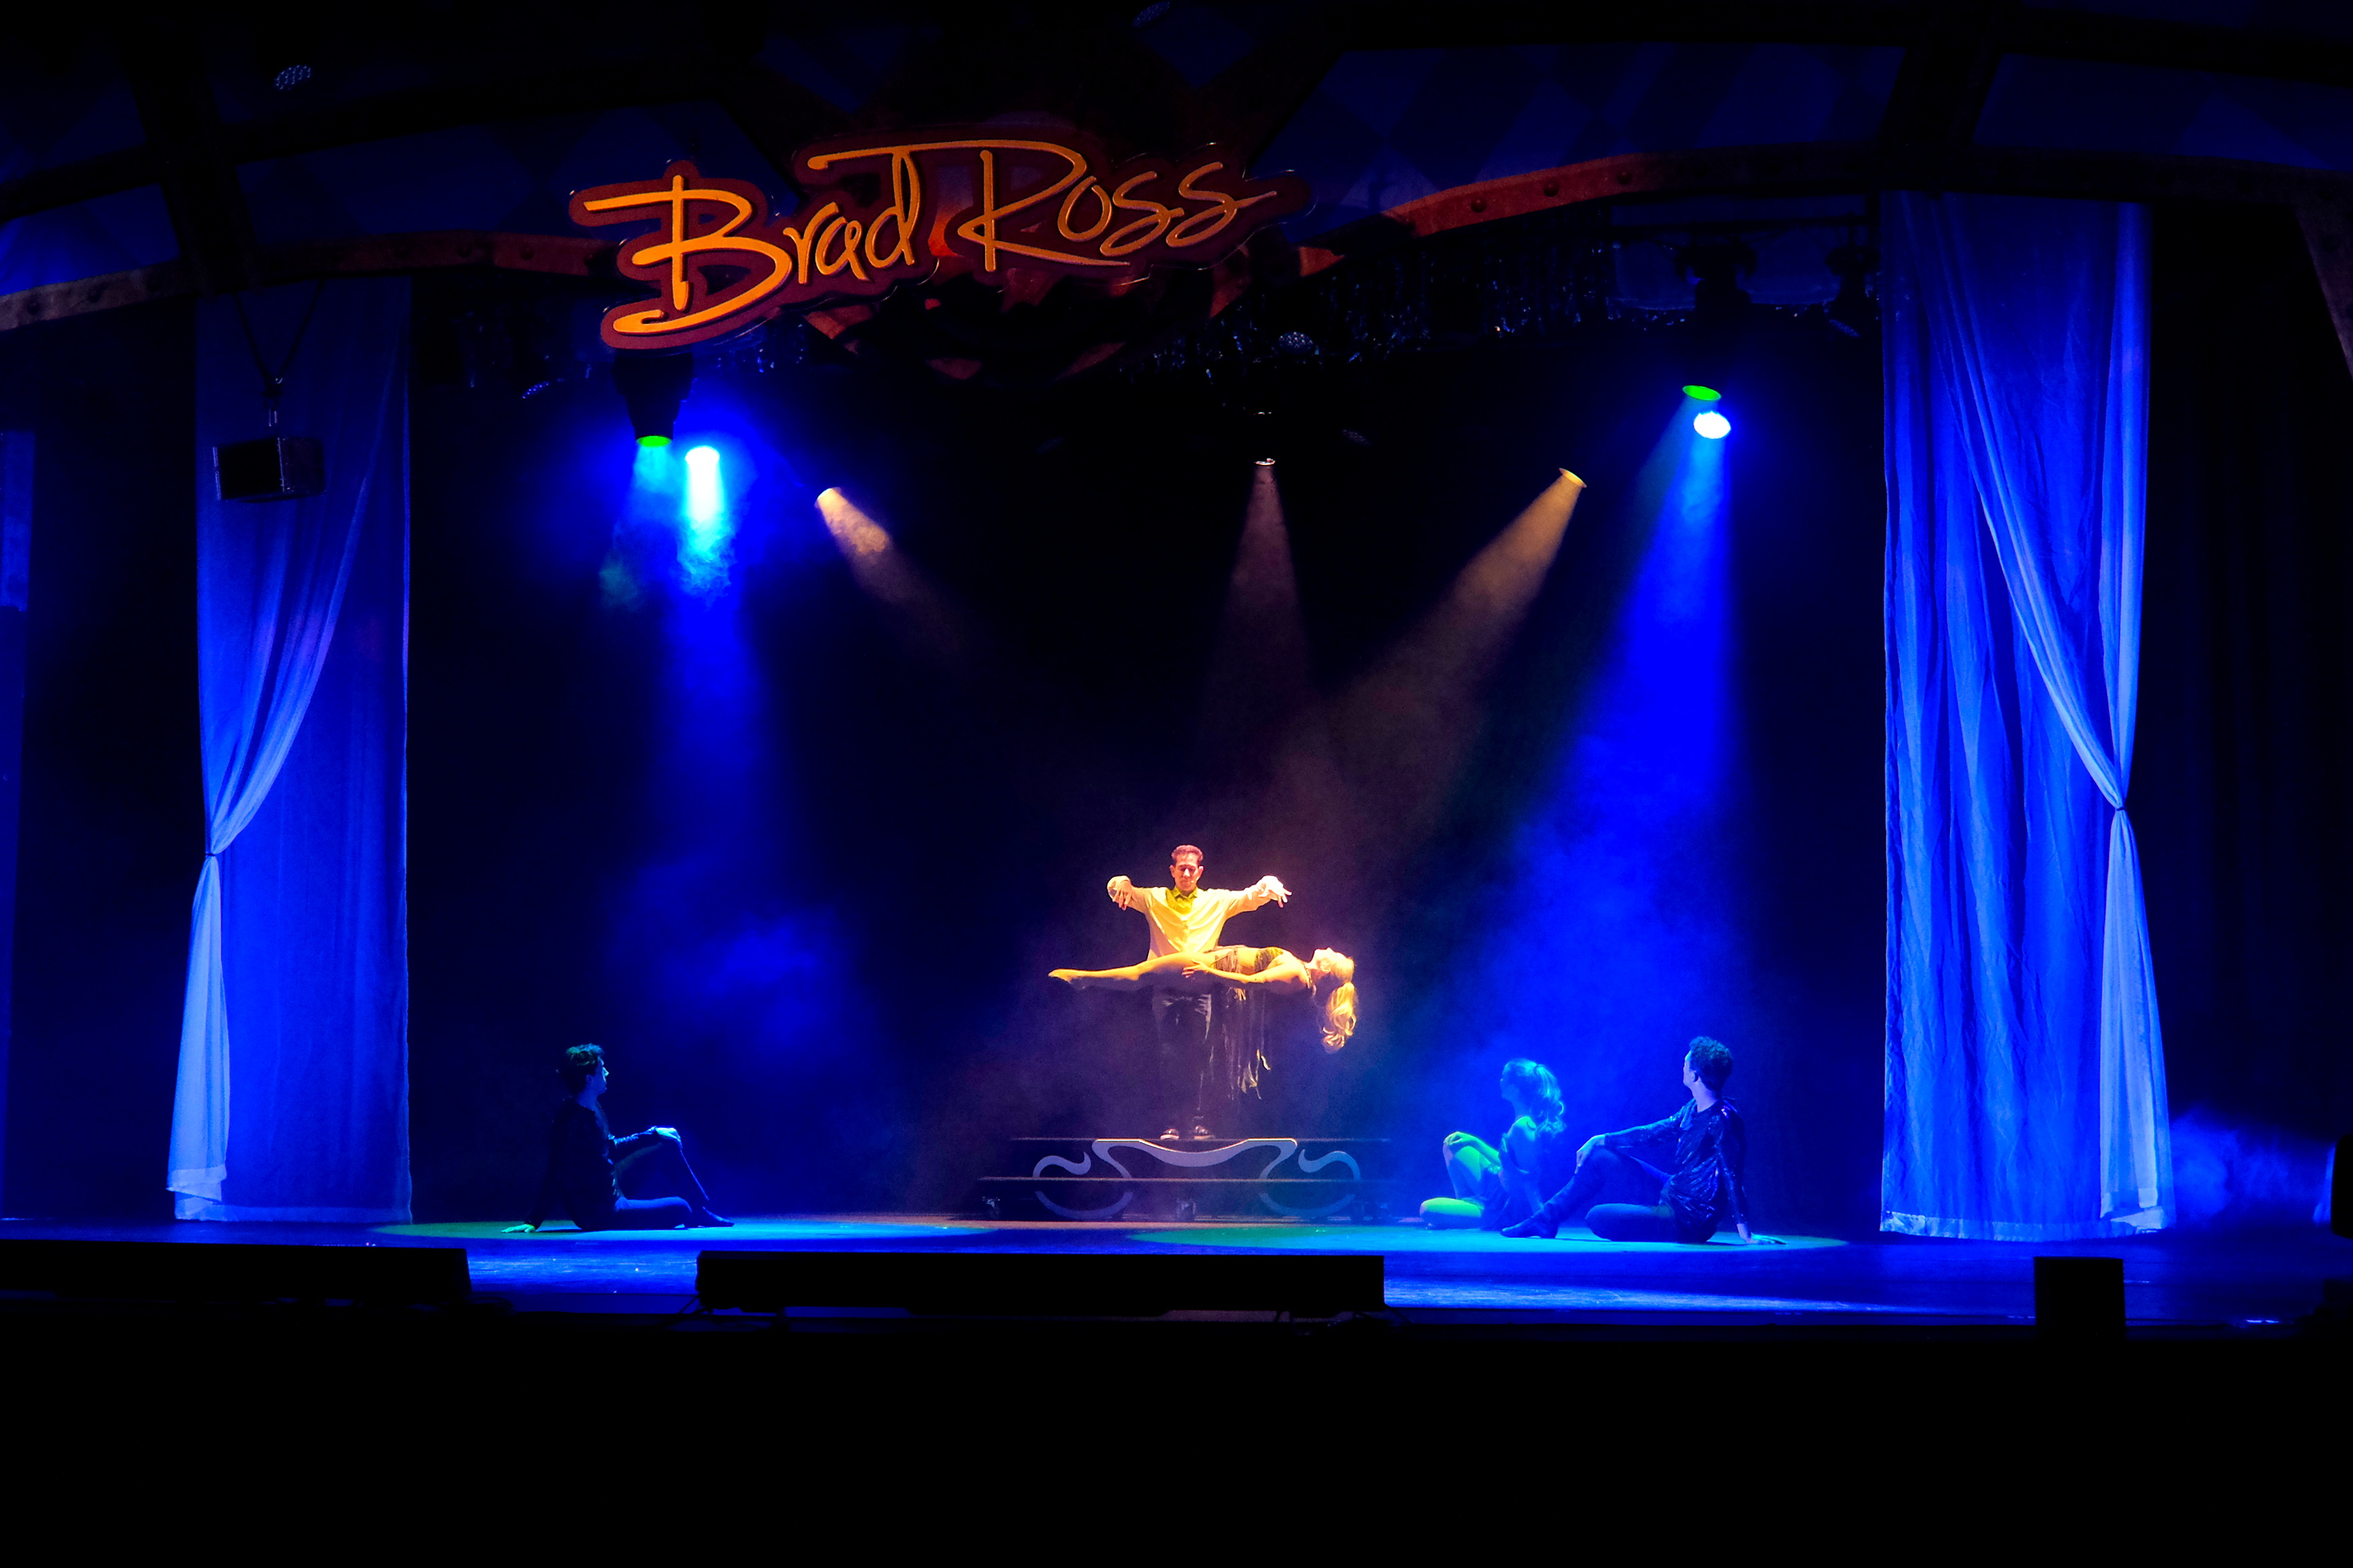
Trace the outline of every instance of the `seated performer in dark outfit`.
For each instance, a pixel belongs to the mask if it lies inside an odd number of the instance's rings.
[[[653,1128],[617,1140],[612,1138],[599,1101],[610,1080],[600,1046],[586,1044],[570,1048],[559,1071],[570,1097],[559,1106],[552,1130],[545,1176],[526,1224],[508,1227],[507,1234],[536,1231],[559,1203],[583,1231],[732,1225],[709,1209],[706,1193],[684,1158],[681,1140],[675,1128]],[[631,1199],[620,1193],[624,1177],[632,1187],[681,1192],[689,1195]]]
[[[1547,1066],[1525,1058],[1515,1058],[1504,1065],[1498,1090],[1516,1117],[1494,1145],[1461,1130],[1448,1134],[1440,1150],[1454,1189],[1453,1196],[1430,1199],[1421,1206],[1421,1219],[1432,1229],[1475,1227],[1498,1231],[1534,1213],[1547,1194],[1567,1183],[1574,1173],[1573,1150],[1567,1142],[1563,1119],[1565,1107],[1556,1078]]]
[[[1562,1224],[1581,1216],[1595,1234],[1606,1240],[1704,1243],[1728,1220],[1744,1244],[1754,1241],[1746,1223],[1742,1172],[1745,1160],[1745,1130],[1739,1113],[1719,1096],[1733,1066],[1732,1054],[1720,1043],[1704,1036],[1692,1041],[1683,1063],[1683,1079],[1692,1101],[1661,1122],[1594,1137],[1577,1150],[1577,1168],[1572,1180],[1529,1218],[1501,1232],[1508,1237],[1554,1237]]]

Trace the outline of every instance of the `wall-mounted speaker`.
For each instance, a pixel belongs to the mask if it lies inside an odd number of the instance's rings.
[[[314,438],[274,437],[222,445],[213,449],[217,494],[222,501],[263,502],[287,500],[321,494],[326,487],[322,444]]]

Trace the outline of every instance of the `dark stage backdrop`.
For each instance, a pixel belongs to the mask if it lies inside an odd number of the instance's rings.
[[[2130,805],[2141,836],[2184,1206],[2193,1218],[2230,1210],[2288,1217],[2316,1202],[2320,1145],[2353,1128],[2353,1019],[2345,1005],[2353,930],[2353,497],[2344,461],[2353,432],[2353,389],[2295,222],[2284,209],[2160,208],[2156,273],[2152,425],[2140,736]]]
[[[1247,437],[1212,393],[1101,379],[1030,399],[826,359],[698,382],[679,434],[719,440],[740,505],[732,593],[708,604],[664,581],[666,542],[625,520],[633,452],[621,404],[603,380],[559,383],[528,397],[428,382],[417,390],[412,749],[414,1130],[418,1214],[512,1213],[529,1197],[558,1049],[594,1039],[614,1053],[616,1124],[684,1126],[718,1194],[745,1208],[960,1202],[1012,1133],[1142,1129],[1131,1084],[1145,1032],[1143,999],[1070,994],[1042,979],[1048,967],[1132,962],[1144,930],[1102,895],[1114,872],[1156,882],[1179,839],[1205,844],[1216,885],[1281,874],[1298,897],[1232,923],[1229,938],[1356,954],[1366,1022],[1345,1054],[1326,1059],[1299,1015],[1248,1130],[1392,1135],[1439,1192],[1438,1138],[1454,1127],[1498,1132],[1497,1068],[1523,1050],[1569,1070],[1572,1120],[1609,1128],[1672,1111],[1682,1042],[1706,1031],[1742,1053],[1736,1092],[1757,1128],[1757,1200],[1775,1224],[1869,1225],[1875,1188],[1880,974],[1877,348],[1814,322],[1761,328],[1736,368],[1725,624],[1735,736],[1720,810],[1674,850],[1677,902],[1704,906],[1738,961],[1680,966],[1673,952],[1632,955],[1656,992],[1619,1028],[1499,1022],[1499,994],[1560,983],[1495,955],[1622,969],[1618,951],[1544,954],[1523,826],[1566,811],[1562,763],[1652,537],[1635,478],[1691,379],[1680,334],[1607,331],[1578,345],[1422,355],[1285,387],[1277,433]],[[1211,674],[1221,607],[1261,440],[1274,440],[1314,683],[1342,693],[1411,626],[1467,560],[1567,465],[1593,485],[1489,703],[1474,751],[1436,779],[1434,815],[1282,810],[1201,705],[1247,704],[1284,685],[1278,668]],[[887,614],[851,577],[812,503],[833,485],[889,530],[929,587]]]
[[[5,1184],[0,1211],[13,1215],[170,1216],[164,1183],[193,889],[204,850],[195,686],[193,307],[150,305],[0,334],[0,428],[34,431],[37,450]]]

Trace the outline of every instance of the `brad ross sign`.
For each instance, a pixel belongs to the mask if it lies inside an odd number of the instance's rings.
[[[675,162],[659,179],[596,186],[572,196],[570,217],[584,227],[650,223],[649,230],[622,242],[617,262],[623,275],[655,287],[655,297],[616,307],[602,321],[603,340],[617,350],[669,350],[731,335],[790,307],[877,296],[955,261],[1000,287],[1009,273],[1028,271],[1132,283],[1155,265],[1208,266],[1229,255],[1259,228],[1305,208],[1311,196],[1299,177],[1248,178],[1237,155],[1211,145],[1181,159],[1142,156],[1113,164],[1092,140],[1075,133],[1029,135],[1007,127],[953,127],[835,138],[803,149],[794,159],[795,182],[806,195],[791,214],[772,217],[761,190],[746,181],[706,176],[691,161]]]

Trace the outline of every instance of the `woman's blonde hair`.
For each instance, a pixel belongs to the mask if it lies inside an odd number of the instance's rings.
[[[1565,1121],[1565,1103],[1556,1076],[1546,1065],[1524,1057],[1509,1060],[1502,1069],[1501,1086],[1507,1097],[1516,1096],[1524,1111],[1535,1120],[1542,1131],[1557,1132]]]
[[[1345,1045],[1358,1024],[1356,987],[1353,984],[1354,960],[1334,949],[1325,949],[1333,956],[1329,974],[1338,982],[1323,1000],[1323,1043],[1327,1053],[1335,1053]]]

